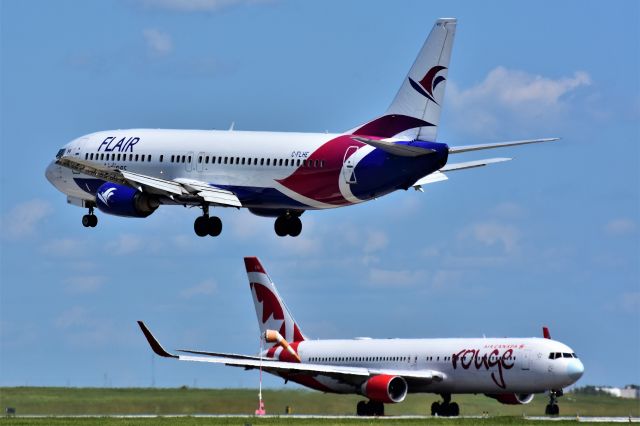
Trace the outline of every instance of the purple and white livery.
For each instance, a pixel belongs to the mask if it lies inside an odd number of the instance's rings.
[[[337,134],[314,133],[146,129],[115,130],[93,133],[74,140],[63,147],[46,170],[46,178],[67,196],[68,203],[90,209],[83,219],[84,226],[96,227],[95,207],[108,214],[130,217],[146,217],[165,204],[201,207],[203,214],[195,220],[194,230],[200,236],[221,234],[222,224],[218,217],[209,215],[210,207],[243,207],[260,216],[275,217],[275,231],[280,236],[300,234],[302,227],[299,217],[304,211],[340,207],[374,199],[400,189],[422,189],[423,185],[448,179],[445,173],[509,160],[509,158],[496,158],[448,164],[449,155],[469,151],[556,140],[542,139],[453,147],[436,140],[456,25],[456,19],[438,19],[393,101],[383,115],[346,132]]]

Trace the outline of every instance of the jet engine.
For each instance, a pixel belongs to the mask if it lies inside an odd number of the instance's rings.
[[[408,386],[404,378],[400,376],[394,376],[382,374],[369,378],[362,386],[361,391],[363,395],[374,401],[385,403],[398,403],[404,400],[408,391]]]
[[[99,187],[96,194],[96,202],[97,206],[102,212],[113,215],[128,217],[138,217],[143,218],[148,216],[156,210],[159,205],[159,201],[154,197],[127,186],[107,182]]]
[[[503,404],[510,405],[516,405],[527,404],[531,402],[534,398],[534,394],[525,394],[509,393],[504,394],[486,394],[487,397],[493,398]]]

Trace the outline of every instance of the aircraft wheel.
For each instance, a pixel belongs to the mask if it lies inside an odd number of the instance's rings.
[[[281,237],[287,236],[288,232],[287,221],[287,217],[285,216],[279,216],[276,220],[274,224],[274,229],[277,235]]]
[[[370,415],[379,416],[384,416],[384,404],[380,402],[371,401],[369,402],[370,406]]]
[[[89,215],[84,215],[82,218],[82,225],[85,227],[90,227],[91,225],[91,216]]]
[[[431,415],[433,416],[440,415],[440,403],[437,401],[436,401],[432,403],[431,408]]]
[[[553,404],[551,407],[551,414],[555,416],[558,416],[559,414],[559,406],[557,404]]]
[[[288,234],[293,237],[296,237],[300,235],[302,229],[302,225],[301,220],[297,217],[292,217],[287,220]]]
[[[360,416],[365,416],[367,412],[367,405],[365,401],[359,401],[357,404],[356,409],[357,415]]]
[[[211,216],[213,217],[208,218],[207,225],[208,230],[208,234],[213,237],[219,236],[222,230],[222,222],[220,218],[216,216]]]
[[[208,233],[208,217],[206,216],[201,216],[197,218],[196,218],[194,222],[194,230],[196,234],[200,237],[205,237]]]
[[[453,416],[455,417],[459,416],[459,405],[455,402],[454,402],[449,405],[449,416]]]
[[[96,215],[91,214],[89,217],[90,223],[89,221],[89,226],[92,227],[92,228],[97,226],[98,222],[98,218]]]

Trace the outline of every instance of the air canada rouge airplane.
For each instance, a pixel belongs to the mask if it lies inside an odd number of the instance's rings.
[[[455,163],[448,163],[449,155],[493,148],[552,141],[558,138],[537,139],[453,147],[436,140],[451,53],[456,27],[456,18],[438,19],[392,103],[383,115],[345,132],[335,134],[243,131],[144,129],[114,130],[92,133],[73,140],[58,151],[55,160],[46,168],[46,178],[66,196],[68,203],[89,209],[82,219],[84,227],[97,226],[96,207],[106,214],[143,218],[149,216],[161,205],[178,205],[202,208],[202,214],[194,222],[195,234],[217,236],[223,231],[220,217],[208,215],[211,207],[247,208],[256,215],[276,218],[274,226],[277,236],[298,236],[302,229],[301,216],[305,211],[341,207],[368,201],[401,189],[414,188],[421,191],[424,185],[448,179],[446,173],[510,160],[510,158],[493,158]]]
[[[250,369],[258,369],[322,392],[364,395],[368,400],[357,403],[357,415],[384,415],[384,404],[402,402],[408,393],[432,393],[441,395],[442,401],[432,403],[431,415],[448,416],[459,416],[459,405],[451,400],[451,394],[482,393],[504,404],[525,404],[531,402],[535,393],[549,392],[549,401],[545,414],[556,415],[560,413],[555,399],[563,394],[563,388],[575,383],[583,374],[584,368],[574,351],[565,344],[551,339],[547,328],[543,327],[544,338],[449,338],[427,339],[382,339],[360,338],[349,340],[309,340],[284,303],[271,279],[257,257],[245,257],[244,260],[264,347],[257,356],[195,350],[178,350],[179,355],[167,352],[142,321],[137,321],[153,351],[158,355],[184,361],[206,362]]]

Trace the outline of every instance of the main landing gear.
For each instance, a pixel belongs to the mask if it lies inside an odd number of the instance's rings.
[[[302,224],[299,216],[294,214],[286,213],[286,214],[279,216],[276,220],[274,224],[274,229],[277,235],[281,237],[288,235],[293,237],[297,237],[301,232],[302,228]]]
[[[455,402],[451,402],[451,394],[441,394],[443,401],[441,402],[436,401],[432,403],[431,408],[431,416],[450,417],[459,416],[459,405]]]
[[[82,225],[85,227],[96,227],[98,220],[97,216],[94,213],[94,209],[93,207],[89,207],[89,212],[88,214],[83,216],[82,219]]]
[[[549,404],[546,405],[545,410],[545,415],[550,415],[555,416],[559,415],[559,407],[557,404],[557,398],[563,395],[563,390],[562,389],[558,390],[549,390]]]
[[[195,219],[194,224],[194,231],[198,236],[203,237],[209,235],[213,237],[220,235],[222,228],[222,222],[220,218],[216,216],[209,216],[208,205],[204,205],[203,208],[203,215]]]
[[[370,400],[368,401],[359,401],[357,405],[357,416],[384,416],[384,403]]]

